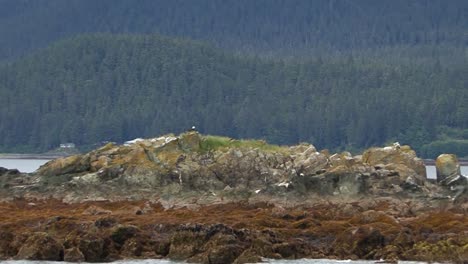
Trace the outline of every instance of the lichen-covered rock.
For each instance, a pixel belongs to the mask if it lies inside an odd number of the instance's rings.
[[[408,146],[403,146],[399,147],[395,146],[379,148],[371,148],[365,151],[362,156],[362,163],[368,164],[372,166],[389,165],[394,165],[396,170],[399,174],[399,177],[404,181],[409,177],[413,177],[417,182],[418,184],[422,184],[426,179],[426,172],[425,165],[422,159],[418,158],[415,151]],[[396,165],[404,165],[399,167]]]
[[[48,176],[55,176],[62,175],[70,173],[77,173],[86,171],[90,170],[89,155],[76,155],[68,157],[61,158],[50,161],[40,167],[36,172],[41,175]]]
[[[199,151],[200,147],[201,138],[200,134],[194,131],[190,131],[185,133],[181,135],[179,140],[179,144],[182,149],[182,150],[195,151]]]
[[[64,251],[63,246],[52,237],[46,233],[41,232],[37,232],[31,234],[24,243],[15,257],[17,259],[38,260],[42,260],[59,261],[63,260]]]

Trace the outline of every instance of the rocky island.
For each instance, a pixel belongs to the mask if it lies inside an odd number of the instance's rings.
[[[311,258],[442,261],[465,263],[468,259],[468,186],[466,178],[462,176],[455,155],[441,155],[437,161],[437,180],[427,180],[423,162],[409,146],[392,146],[368,149],[361,155],[354,156],[347,152],[332,154],[325,150],[319,151],[312,145],[304,143],[294,146],[274,146],[260,140],[236,140],[223,137],[199,135],[195,130],[178,135],[167,135],[151,139],[137,139],[122,145],[108,144],[89,153],[51,160],[32,174],[22,174],[15,170],[0,169],[0,259],[56,260],[93,262],[143,258],[165,258],[200,263],[246,263],[259,262],[264,258]]]

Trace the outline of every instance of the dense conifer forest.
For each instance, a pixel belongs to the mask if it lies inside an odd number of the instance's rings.
[[[396,141],[413,146],[423,157],[435,157],[441,152],[453,152],[463,157],[468,155],[468,2],[461,0],[372,1],[368,0],[339,1],[329,0],[228,0],[172,1],[88,0],[0,0],[0,147],[0,152],[40,152],[49,150],[65,142],[73,142],[82,148],[89,148],[103,141],[123,141],[139,137],[148,137],[170,132],[180,132],[194,125],[203,133],[225,135],[238,138],[262,138],[276,144],[290,144],[307,141],[321,148],[352,151]]]
[[[342,60],[283,61],[254,57],[238,56],[202,43],[158,36],[93,34],[74,37],[57,43],[28,57],[3,65],[0,69],[0,143],[6,150],[17,148],[47,150],[63,142],[73,142],[79,145],[88,145],[105,140],[121,142],[135,137],[152,136],[172,131],[177,132],[195,125],[203,132],[237,137],[262,138],[280,144],[309,141],[323,148],[360,148],[384,143],[390,140],[398,140],[422,148],[442,135],[443,126],[463,128],[468,126],[467,88],[468,68],[466,64],[446,68],[437,63],[430,65],[390,65],[377,61],[349,58]]]

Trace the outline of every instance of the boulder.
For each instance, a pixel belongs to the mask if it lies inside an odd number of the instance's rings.
[[[30,235],[20,249],[18,253],[15,258],[18,259],[39,260],[62,261],[64,256],[64,250],[62,245],[49,235],[46,233],[41,232],[37,232]]]
[[[442,184],[449,181],[454,178],[460,175],[461,175],[460,168],[460,166],[457,158],[456,155],[452,154],[442,154],[437,157],[436,161],[436,165],[437,181]]]

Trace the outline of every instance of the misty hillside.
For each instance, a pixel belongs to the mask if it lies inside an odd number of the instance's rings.
[[[168,0],[66,0],[0,0],[0,58],[15,58],[37,48],[43,47],[59,39],[82,33],[98,32],[117,33],[156,33],[171,36],[177,36],[206,41],[218,47],[236,51],[263,54],[271,57],[282,56],[304,56],[348,53],[407,58],[434,57],[447,57],[449,61],[458,59],[468,43],[467,31],[468,27],[468,1],[462,0],[400,0],[384,1],[362,0],[345,1],[325,0],[202,0],[196,1]]]
[[[468,128],[468,64],[446,67],[438,63],[422,65],[387,65],[385,61],[348,58],[331,60],[313,59],[301,62],[274,60],[236,54],[194,41],[150,35],[89,34],[75,37],[55,43],[49,47],[0,67],[0,151],[43,151],[56,147],[59,143],[72,142],[84,146],[107,140],[120,142],[138,137],[154,136],[169,132],[180,132],[194,125],[204,134],[218,134],[242,138],[263,138],[276,144],[310,142],[321,148],[356,149],[398,140],[402,143],[410,143],[428,156],[433,155],[430,143],[438,140],[444,144],[448,137],[465,142],[467,133],[462,128]]]

